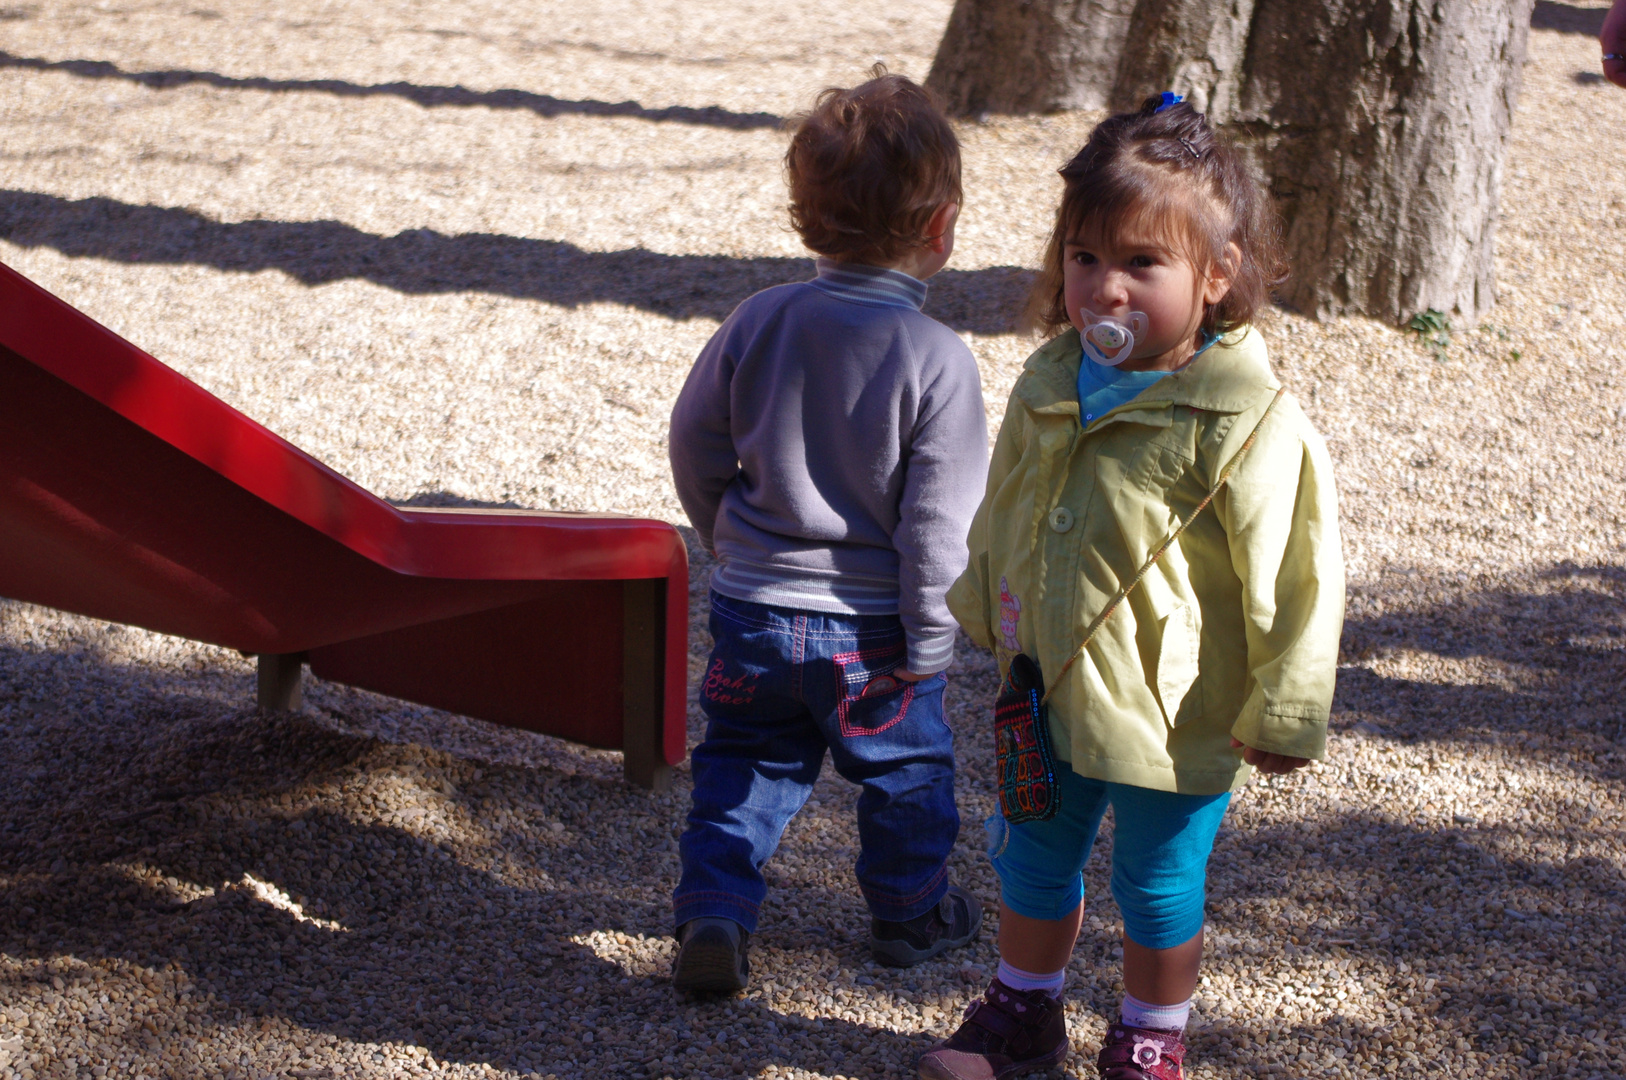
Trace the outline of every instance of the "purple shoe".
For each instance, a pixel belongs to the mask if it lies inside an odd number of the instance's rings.
[[[921,1080],[1004,1080],[1027,1072],[1053,1068],[1064,1060],[1069,1049],[1063,1004],[1042,990],[1020,991],[1007,986],[994,978],[982,998],[970,1004],[961,1025],[949,1038],[923,1055],[918,1065]]]
[[[1135,1027],[1120,1022],[1110,1025],[1097,1061],[1102,1080],[1185,1080],[1182,1064],[1186,1049],[1180,1037],[1183,1032]]]

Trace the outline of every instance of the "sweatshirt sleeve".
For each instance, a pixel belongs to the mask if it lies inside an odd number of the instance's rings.
[[[699,354],[670,414],[669,458],[678,497],[706,552],[715,554],[713,534],[717,513],[724,493],[739,471],[739,459],[731,431],[731,383],[735,364],[728,345],[734,321],[732,316],[713,336]]]
[[[908,456],[894,545],[899,554],[899,611],[907,639],[907,668],[920,675],[947,669],[953,658],[954,623],[945,598],[946,590],[966,566],[966,532],[984,485],[987,466],[987,430],[978,367],[965,345],[955,338],[952,345],[959,353],[939,369],[936,378],[924,389]]]
[[[1251,689],[1232,730],[1233,737],[1258,750],[1311,759],[1324,758],[1343,617],[1345,588],[1332,465],[1324,445],[1294,401],[1286,397],[1260,430],[1259,439],[1216,502],[1229,537],[1232,564],[1241,582]]]
[[[992,606],[989,579],[990,540],[989,533],[989,506],[996,493],[1020,462],[1023,451],[1023,423],[1012,395],[995,441],[983,497],[970,524],[967,543],[969,558],[966,568],[949,590],[947,600],[951,613],[973,642],[992,651],[997,643],[996,614]]]

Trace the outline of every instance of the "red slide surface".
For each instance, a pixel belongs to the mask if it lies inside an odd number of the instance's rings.
[[[317,675],[431,706],[600,747],[626,750],[628,778],[655,786],[684,755],[688,600],[687,554],[679,533],[668,523],[631,517],[509,510],[400,508],[379,499],[12,270],[0,265],[0,595],[268,656],[300,656]]]

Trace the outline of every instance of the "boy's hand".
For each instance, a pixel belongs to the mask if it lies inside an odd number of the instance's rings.
[[[930,678],[931,674],[919,674],[912,672],[905,668],[897,668],[890,673],[893,677],[906,682],[918,682]]]
[[[1244,761],[1259,771],[1268,774],[1276,775],[1285,774],[1308,765],[1309,759],[1301,758],[1266,752],[1246,745],[1239,740],[1233,737],[1230,744],[1234,748],[1242,748]]]

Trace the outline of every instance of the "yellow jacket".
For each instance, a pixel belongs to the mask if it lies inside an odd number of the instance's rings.
[[[1344,605],[1344,582],[1331,463],[1323,443],[1291,395],[1283,395],[1224,488],[1103,625],[1050,698],[1050,719],[1056,756],[1083,776],[1160,790],[1209,795],[1241,786],[1250,772],[1229,738],[1265,751],[1316,759],[1324,756]],[[1081,430],[1076,384],[1082,354],[1077,332],[1071,329],[1033,353],[1013,389],[992,456],[986,493],[969,532],[970,564],[947,595],[951,610],[973,640],[995,651],[1003,673],[1018,650],[1036,658],[1048,685],[1075,650],[1091,621],[1201,499],[1259,421],[1280,385],[1270,371],[1261,335],[1249,328],[1234,332],[1191,363]]]

